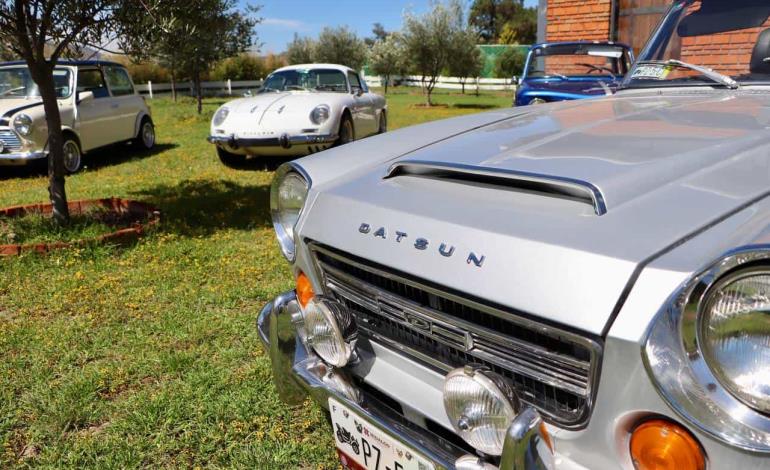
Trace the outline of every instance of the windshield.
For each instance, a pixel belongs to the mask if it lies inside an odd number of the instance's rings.
[[[0,99],[39,98],[40,94],[38,87],[32,79],[29,70],[25,67],[7,67],[5,68],[0,68]],[[72,87],[71,74],[69,70],[63,68],[54,70],[54,79],[56,88],[57,98],[61,99],[69,97],[72,92]]]
[[[534,48],[530,53],[525,71],[524,78],[578,78],[591,79],[595,78],[620,79],[626,74],[630,67],[631,57],[628,49],[622,46],[603,44],[551,44]]]
[[[269,92],[299,90],[342,92],[346,93],[348,91],[346,77],[341,71],[332,69],[299,69],[277,72],[272,74],[267,78],[261,92]]]
[[[623,86],[630,87],[691,86],[710,86],[734,88],[747,84],[770,83],[770,2],[763,0],[678,0],[673,3],[671,9],[649,41]]]

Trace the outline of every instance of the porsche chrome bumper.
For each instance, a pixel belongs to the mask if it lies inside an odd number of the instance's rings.
[[[289,135],[285,133],[278,137],[260,138],[241,138],[234,135],[212,135],[207,138],[208,143],[223,145],[233,149],[257,147],[281,147],[287,149],[299,145],[310,145],[333,144],[339,136],[330,134],[315,134]]]
[[[550,448],[550,441],[543,437],[543,422],[536,410],[526,407],[513,422],[507,432],[503,453],[498,466],[481,460],[456,444],[412,423],[387,406],[378,396],[379,392],[369,391],[363,381],[356,381],[344,370],[338,370],[325,364],[311,351],[307,349],[298,332],[303,331],[303,323],[295,292],[291,291],[281,295],[264,306],[257,320],[257,328],[262,342],[271,360],[274,380],[279,395],[283,401],[291,405],[300,405],[308,395],[327,409],[330,396],[343,403],[372,425],[406,446],[417,450],[434,463],[437,468],[453,469],[458,468],[473,470],[508,470],[551,469],[555,458],[553,454],[544,455],[542,450]],[[399,379],[394,377],[393,383],[399,383]]]

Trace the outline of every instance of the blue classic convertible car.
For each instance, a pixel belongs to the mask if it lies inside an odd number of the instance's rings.
[[[630,47],[623,44],[608,42],[582,42],[545,43],[533,46],[529,52],[522,76],[514,79],[518,86],[513,105],[518,106],[607,95],[614,93],[633,62],[633,53]]]

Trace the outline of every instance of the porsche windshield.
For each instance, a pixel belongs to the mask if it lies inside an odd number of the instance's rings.
[[[313,91],[344,92],[348,92],[346,77],[341,71],[332,69],[296,69],[277,72],[272,74],[267,78],[261,92],[280,92],[296,90],[301,91],[308,90]]]
[[[24,67],[4,67],[0,69],[0,99],[39,98],[40,94],[38,87],[32,79],[28,68]],[[54,78],[57,97],[61,99],[69,97],[72,91],[72,87],[71,72],[67,69],[54,69]]]
[[[626,79],[623,87],[698,86],[710,86],[730,88],[737,88],[743,85],[770,84],[770,1],[761,0],[676,0],[667,15],[651,38]]]

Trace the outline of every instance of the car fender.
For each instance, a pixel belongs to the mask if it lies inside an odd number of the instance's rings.
[[[135,129],[134,136],[138,137],[139,135],[141,123],[144,118],[148,117],[152,123],[152,118],[150,114],[145,110],[141,110],[137,115],[135,123]]]

